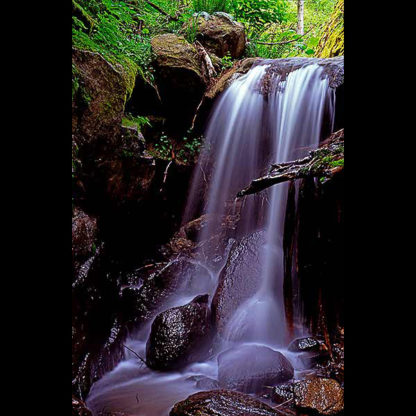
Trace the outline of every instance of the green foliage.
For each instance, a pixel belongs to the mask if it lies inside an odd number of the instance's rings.
[[[126,127],[137,127],[138,131],[141,131],[142,127],[146,125],[151,126],[151,124],[148,118],[143,116],[134,116],[130,114],[127,114],[122,120],[122,125]]]
[[[227,53],[222,59],[221,57],[221,65],[223,69],[230,68],[232,65],[233,67],[233,60],[230,54],[231,53]]]
[[[240,21],[246,23],[252,34],[258,33],[262,31],[270,24],[279,24],[287,20],[288,0],[233,0],[233,4],[232,11],[235,18]]]
[[[247,48],[246,55],[252,57],[257,56],[270,59],[292,57],[298,56],[311,57],[316,53],[321,35],[322,28],[326,23],[333,12],[336,0],[305,0],[304,21],[305,34],[303,36],[296,34],[297,22],[297,2],[293,0],[288,0],[285,8],[284,19],[277,24],[271,24],[258,27],[258,30],[249,30],[249,38],[250,42]],[[275,43],[272,45],[264,45],[257,42],[262,42]]]
[[[210,14],[217,12],[224,12],[228,13],[231,12],[233,0],[192,0],[192,4],[194,12],[206,12]]]
[[[170,159],[172,154],[173,146],[172,142],[166,135],[162,135],[159,140],[155,145],[155,149],[157,153],[157,156],[163,159]]]

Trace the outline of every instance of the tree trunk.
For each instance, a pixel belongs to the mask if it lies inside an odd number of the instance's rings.
[[[298,0],[297,7],[297,18],[298,22],[297,27],[297,34],[302,35],[304,35],[304,0]]]

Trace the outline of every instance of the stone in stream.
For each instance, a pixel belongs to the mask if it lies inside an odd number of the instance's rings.
[[[284,382],[293,378],[294,374],[294,370],[290,362],[279,352],[264,346],[248,345],[228,350],[220,354],[218,358],[218,377],[219,383],[222,388],[233,389],[248,393],[259,393],[263,391],[266,386],[275,385]]]
[[[294,340],[289,344],[288,349],[289,351],[294,352],[319,352],[321,347],[320,348],[321,343],[315,338],[311,337],[304,337],[302,338],[298,338]]]
[[[304,337],[302,338],[298,338],[292,341],[289,345],[288,350],[292,352],[299,353],[299,359],[303,367],[307,368],[311,368],[319,364],[325,364],[328,360],[330,358],[328,349],[326,345],[321,341],[313,337]]]
[[[190,396],[186,399],[176,404],[170,412],[169,416],[246,416],[250,415],[263,416],[276,416],[281,414],[276,411],[267,405],[255,399],[248,395],[239,392],[224,390],[215,390],[213,391],[206,391],[197,393]]]
[[[207,350],[207,345],[206,341],[211,329],[209,317],[208,295],[198,296],[186,305],[169,309],[159,314],[155,319],[152,325],[151,331],[146,348],[146,363],[151,369],[164,371],[171,370],[175,370],[183,367],[190,363],[203,358]]]
[[[344,391],[338,382],[333,379],[315,377],[315,378],[308,379],[295,383],[293,388],[295,404],[297,408],[310,411],[313,411],[320,415],[338,415],[344,408]]]

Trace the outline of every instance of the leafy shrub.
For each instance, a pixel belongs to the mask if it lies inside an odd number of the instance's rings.
[[[233,0],[232,9],[234,17],[238,20],[240,20],[248,24],[251,28],[253,32],[259,32],[266,26],[270,24],[274,24],[283,22],[287,20],[288,0]]]
[[[210,14],[217,12],[230,12],[233,0],[192,0],[193,8],[195,12],[206,12]]]

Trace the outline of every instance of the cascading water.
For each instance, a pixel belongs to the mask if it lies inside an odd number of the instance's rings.
[[[284,349],[288,342],[283,295],[283,237],[287,195],[287,185],[281,184],[273,187],[259,195],[247,196],[240,206],[235,201],[235,195],[253,179],[259,176],[273,163],[279,163],[300,158],[319,145],[323,123],[333,123],[334,91],[330,88],[322,66],[312,63],[288,73],[273,74],[268,72],[274,62],[261,61],[246,74],[234,81],[219,100],[212,114],[206,133],[205,148],[193,179],[184,221],[194,218],[196,202],[200,197],[202,188],[208,183],[203,211],[214,218],[201,231],[198,239],[201,243],[217,233],[225,216],[238,212],[240,218],[234,236],[241,237],[257,230],[264,230],[265,242],[259,249],[261,268],[258,288],[255,293],[239,305],[229,320],[220,342],[211,358],[206,363],[195,363],[182,371],[164,374],[138,367],[133,355],[127,352],[127,360],[121,363],[93,386],[87,401],[88,406],[97,414],[104,408],[126,412],[130,415],[151,416],[167,415],[173,404],[200,390],[189,377],[202,375],[215,379],[217,375],[217,354],[230,347],[251,343],[266,345],[275,349]],[[212,299],[220,272],[211,270],[212,280],[208,285],[205,277],[195,281],[188,288],[185,280],[182,289],[165,308],[186,304],[193,296],[209,292]],[[150,329],[149,325],[127,342],[129,347],[141,355],[145,354],[145,345]],[[269,88],[264,89],[264,80],[268,76]],[[284,352],[290,360],[290,353]]]

